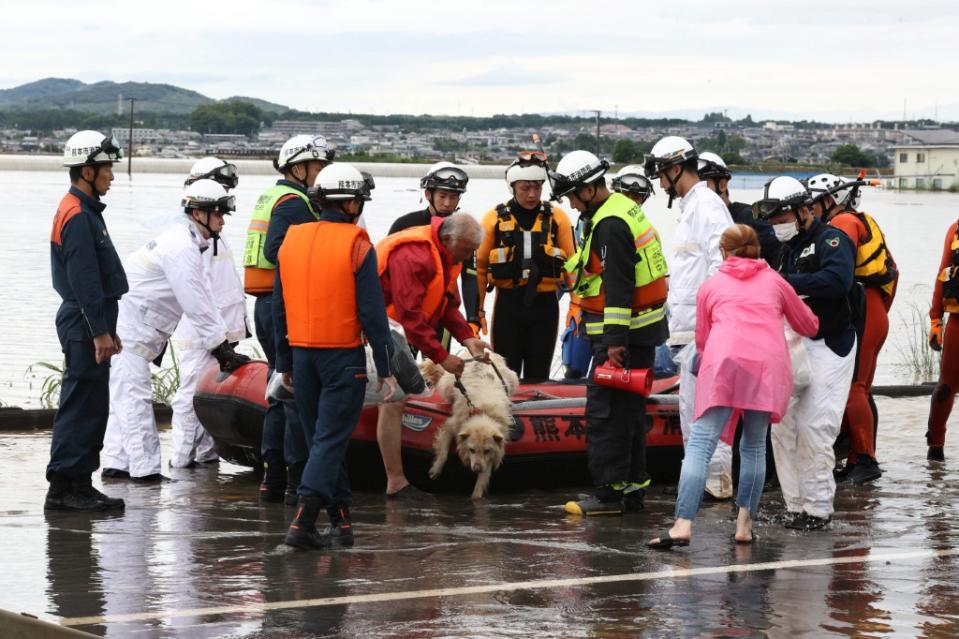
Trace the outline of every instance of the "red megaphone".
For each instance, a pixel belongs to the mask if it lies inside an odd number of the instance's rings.
[[[646,397],[650,395],[652,389],[653,373],[652,369],[630,369],[617,367],[608,361],[602,365],[595,368],[593,380],[597,385],[635,393]]]

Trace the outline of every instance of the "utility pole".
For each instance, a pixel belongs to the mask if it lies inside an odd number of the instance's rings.
[[[133,142],[133,118],[135,98],[128,98],[129,104],[129,108],[128,151],[128,178],[132,179],[132,154]]]
[[[592,110],[596,117],[596,155],[599,156],[600,154],[600,120],[601,110]]]

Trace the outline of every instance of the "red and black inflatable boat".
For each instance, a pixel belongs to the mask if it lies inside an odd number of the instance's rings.
[[[503,467],[493,475],[494,489],[512,486],[548,486],[588,482],[585,441],[585,383],[548,382],[521,385],[512,397],[514,422],[511,428]],[[214,439],[221,457],[230,462],[248,466],[258,466],[263,417],[266,407],[267,364],[256,360],[227,376],[213,366],[199,380],[194,402],[199,419]],[[438,395],[408,399],[403,419],[402,444],[404,464],[411,479],[435,489],[472,481],[472,475],[452,456],[441,478],[432,484],[425,474],[432,457],[432,444],[436,430],[450,414],[450,408]],[[674,378],[654,381],[653,394],[647,401],[647,462],[650,473],[658,480],[671,480],[677,478],[682,456],[682,442]],[[382,481],[382,465],[376,441],[376,407],[366,407],[351,440],[349,461],[353,483],[378,483]]]

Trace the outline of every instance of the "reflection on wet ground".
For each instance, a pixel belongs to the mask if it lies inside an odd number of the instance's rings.
[[[256,503],[256,478],[248,471],[229,465],[172,472],[178,481],[154,487],[109,483],[106,490],[127,500],[126,514],[110,518],[41,512],[48,433],[7,434],[0,438],[2,508],[0,560],[6,576],[0,608],[27,612],[107,637],[825,637],[959,637],[958,489],[959,447],[946,447],[947,463],[926,463],[923,435],[927,404],[925,399],[881,400],[880,457],[886,475],[873,487],[840,490],[830,531],[804,534],[785,530],[774,521],[783,512],[776,493],[766,494],[756,545],[744,546],[732,543],[733,519],[729,503],[704,506],[690,548],[664,553],[645,549],[645,540],[669,526],[674,501],[655,486],[642,513],[621,519],[575,520],[562,515],[561,503],[576,490],[504,492],[475,505],[464,495],[446,494],[426,503],[387,503],[378,493],[358,493],[354,510],[357,547],[333,552],[296,553],[281,545],[290,508]]]

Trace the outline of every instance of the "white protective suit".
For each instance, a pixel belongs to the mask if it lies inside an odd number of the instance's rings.
[[[152,387],[150,364],[163,350],[182,317],[186,316],[197,331],[197,343],[209,352],[227,339],[227,331],[216,307],[200,253],[212,247],[191,220],[170,228],[130,256],[124,265],[131,290],[120,299],[117,333],[122,341],[123,351],[111,359],[110,394],[110,412],[103,447],[103,467],[128,471],[132,477],[143,477],[160,473],[161,465],[159,440],[152,408]]]
[[[696,320],[696,296],[699,288],[719,267],[723,260],[719,247],[721,234],[734,223],[723,201],[701,180],[680,200],[681,218],[675,234],[671,261],[669,265],[670,278],[667,303],[669,314],[670,346],[691,345],[694,340]],[[727,443],[719,441],[709,465],[705,490],[715,497],[724,499],[732,496],[732,449]],[[680,415],[683,440],[687,440],[694,418],[695,378],[689,369],[692,358],[692,345],[680,359]]]
[[[193,462],[207,462],[218,459],[212,438],[203,428],[194,410],[193,401],[198,380],[202,373],[217,362],[204,346],[202,334],[196,330],[188,318],[183,317],[171,339],[179,364],[180,385],[172,401],[171,453],[170,466],[179,468],[186,467]],[[248,336],[245,296],[243,286],[234,261],[233,254],[225,239],[221,237],[217,242],[217,255],[210,249],[203,252],[202,258],[215,304],[226,329],[226,339],[231,342],[240,342]]]
[[[833,512],[833,503],[836,487],[833,471],[835,464],[834,443],[839,433],[856,362],[856,344],[845,357],[838,356],[826,345],[825,340],[801,339],[807,352],[812,373],[808,386],[794,393],[782,422],[771,427],[771,438],[777,473],[786,507],[791,512],[803,512],[821,518],[829,518]]]

